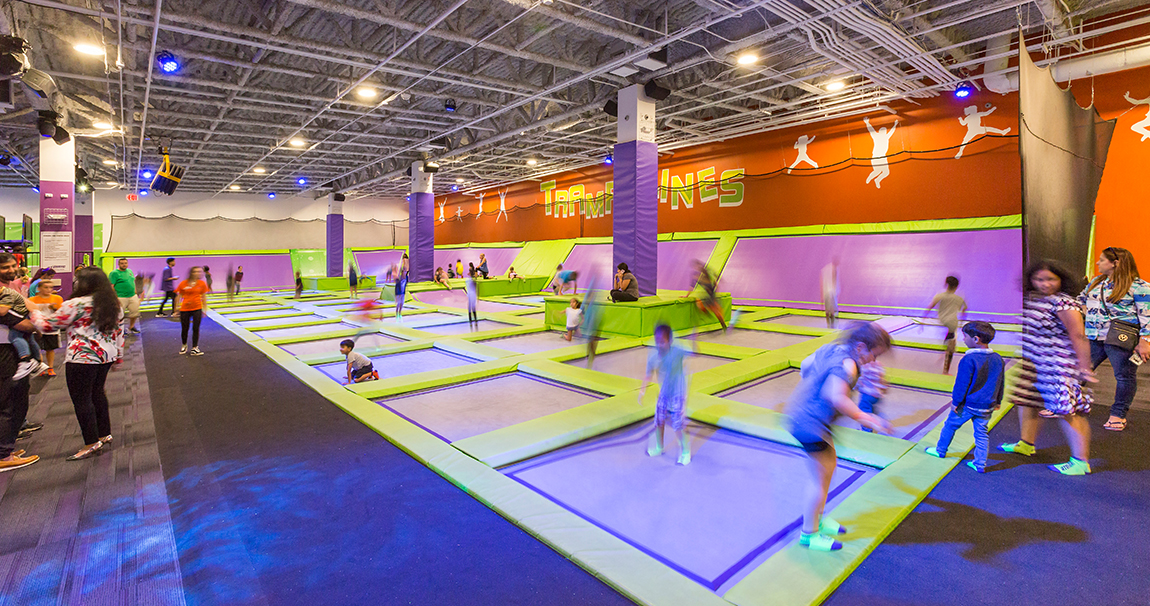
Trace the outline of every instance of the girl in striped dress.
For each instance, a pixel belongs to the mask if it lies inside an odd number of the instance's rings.
[[[1091,391],[1083,382],[1097,382],[1091,369],[1089,344],[1085,336],[1081,305],[1071,294],[1075,286],[1072,273],[1050,261],[1039,261],[1027,268],[1024,284],[1024,334],[1020,367],[1009,398],[1019,411],[1022,438],[1017,442],[1000,445],[1002,451],[1028,456],[1034,455],[1040,416],[1057,419],[1071,448],[1072,456],[1069,462],[1049,467],[1066,475],[1084,475],[1090,473],[1089,458],[1090,429],[1087,419],[1092,401]]]

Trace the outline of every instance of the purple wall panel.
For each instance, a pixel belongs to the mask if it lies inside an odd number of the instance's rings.
[[[326,222],[326,277],[340,277],[344,275],[343,263],[344,259],[344,218],[342,214],[328,214]]]
[[[697,241],[666,241],[658,243],[658,284],[661,289],[676,290],[689,290],[694,288],[698,276],[694,268],[693,260],[699,260],[706,263],[712,253],[717,241],[713,240],[701,240]],[[720,282],[720,291],[724,287]]]
[[[908,313],[874,306],[926,308],[934,294],[943,290],[946,275],[955,275],[961,280],[959,294],[965,298],[971,310],[1001,314],[1019,313],[1021,307],[1021,229],[983,231],[815,236],[740,239],[723,272],[720,289],[731,292],[735,299],[816,302],[821,300],[819,281],[820,269],[837,257],[840,262],[840,310]],[[749,304],[770,305],[769,301],[744,301]]]
[[[433,279],[435,267],[434,250],[435,234],[434,195],[430,193],[410,193],[409,214],[409,278],[410,282],[430,281]]]
[[[295,283],[290,254],[275,254],[273,255],[176,256],[175,274],[183,278],[191,267],[207,265],[211,268],[213,279],[213,291],[224,292],[226,288],[226,278],[229,264],[234,272],[240,265],[244,266],[243,291],[274,287],[289,287]],[[154,274],[155,283],[154,290],[159,290],[158,281],[165,266],[166,255],[158,257],[129,258],[129,268],[136,274]]]
[[[393,250],[362,252],[357,252],[353,253],[361,275],[370,275],[382,278],[386,273],[389,267],[396,264],[400,261],[405,250],[399,249]]]
[[[656,144],[642,141],[632,141],[614,145],[613,245],[613,267],[620,263],[626,263],[638,280],[640,294],[644,296],[655,295],[658,282],[658,153]]]
[[[465,272],[468,263],[475,263],[478,268],[480,254],[485,254],[488,262],[489,271],[491,276],[496,276],[505,274],[522,248],[514,247],[512,248],[470,248],[436,249],[434,254],[435,262],[435,267],[442,267],[446,268],[449,263],[455,263],[457,259],[462,259]]]
[[[564,269],[576,271],[578,275],[577,283],[580,292],[586,291],[590,284],[593,275],[596,282],[596,288],[600,290],[610,290],[615,266],[613,262],[613,248],[611,244],[598,244],[586,245],[576,245],[563,262]],[[640,278],[640,288],[643,282]]]

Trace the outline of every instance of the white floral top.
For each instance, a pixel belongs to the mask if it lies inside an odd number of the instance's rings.
[[[123,328],[118,324],[114,331],[107,333],[98,331],[93,323],[93,300],[90,296],[66,300],[59,309],[50,314],[45,314],[35,309],[30,310],[30,318],[35,327],[42,332],[66,330],[69,341],[67,346],[66,363],[101,364],[113,362],[121,356],[124,340]]]

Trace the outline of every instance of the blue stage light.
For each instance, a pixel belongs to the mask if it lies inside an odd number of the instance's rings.
[[[297,179],[297,184],[301,186],[306,186],[307,182],[307,178],[301,177]]]
[[[166,50],[157,55],[156,59],[160,66],[162,71],[166,73],[174,73],[180,69],[180,64],[174,55]]]
[[[956,88],[954,92],[955,97],[961,99],[965,99],[974,93],[974,88],[969,82],[961,82]]]
[[[276,193],[274,192],[270,192],[266,195],[269,199],[273,199],[276,198]]]
[[[41,190],[37,187],[32,187],[32,188],[34,192],[39,193],[40,191]]]
[[[606,165],[612,165],[613,163],[613,156],[612,154],[608,154],[605,158],[604,163]]]
[[[154,176],[153,175],[152,171],[148,170],[144,170],[142,174],[142,177],[146,179],[150,179]]]
[[[459,186],[457,185],[452,185],[451,188],[452,191],[455,192],[459,191]]]
[[[145,189],[141,189],[139,192],[140,197],[141,196],[145,196],[145,197],[149,195],[149,190]]]

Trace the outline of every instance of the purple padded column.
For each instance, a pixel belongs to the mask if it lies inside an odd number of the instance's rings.
[[[414,192],[410,194],[409,213],[409,278],[410,282],[430,281],[434,279],[435,227],[435,208],[434,193]]]
[[[638,281],[640,296],[656,295],[657,285],[658,232],[658,152],[656,143],[635,140],[614,145],[613,158],[614,185],[613,204],[613,252],[614,266],[626,262]]]
[[[327,214],[327,228],[326,247],[327,277],[343,277],[344,221],[344,214]]]
[[[74,265],[84,264],[89,265],[93,263],[94,257],[94,246],[93,211],[94,197],[92,193],[79,193],[75,194],[74,211]]]

